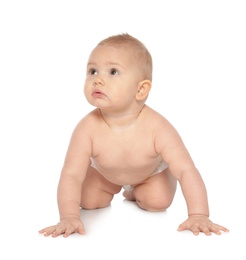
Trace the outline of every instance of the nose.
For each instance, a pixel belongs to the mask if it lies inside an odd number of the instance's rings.
[[[95,78],[93,82],[93,86],[102,85],[103,85],[103,82],[101,78],[97,77],[98,78]]]

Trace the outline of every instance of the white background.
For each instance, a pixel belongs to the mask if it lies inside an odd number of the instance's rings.
[[[7,0],[0,3],[0,181],[1,259],[86,259],[172,259],[245,259],[245,221],[246,217],[245,208],[245,171],[246,124],[245,120],[246,54],[246,15],[245,1],[209,1],[165,1],[135,0],[113,1],[109,0],[79,1],[33,1],[15,1]],[[86,101],[83,94],[85,67],[89,53],[99,41],[111,35],[126,32],[143,41],[152,54],[154,63],[153,86],[147,104],[165,116],[177,128],[203,177],[207,187],[212,220],[231,229],[228,234],[206,236],[201,234],[197,237],[188,232],[176,232],[178,225],[186,219],[186,205],[179,188],[172,206],[166,213],[151,213],[140,210],[132,203],[124,201],[121,194],[117,195],[108,209],[81,212],[88,233],[84,236],[74,235],[66,239],[60,237],[55,239],[40,236],[37,230],[56,223],[59,219],[56,201],[56,188],[70,136],[77,122],[93,108]]]

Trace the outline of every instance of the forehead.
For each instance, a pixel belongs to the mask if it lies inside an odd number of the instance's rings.
[[[124,46],[119,46],[103,45],[99,45],[93,49],[89,57],[89,59],[88,63],[94,63],[109,62],[113,63],[112,62],[123,64],[132,63],[132,58],[131,51]]]

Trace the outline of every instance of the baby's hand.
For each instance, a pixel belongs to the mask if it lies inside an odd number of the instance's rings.
[[[222,234],[221,233],[221,231],[227,232],[230,231],[226,228],[217,224],[215,224],[211,221],[210,221],[208,217],[203,215],[191,215],[193,216],[189,216],[189,218],[179,226],[178,231],[189,230],[191,230],[192,231],[194,235],[199,235],[199,232],[203,232],[204,234],[208,236],[212,234],[210,233],[213,232],[218,235]]]
[[[45,228],[39,231],[39,233],[44,234],[44,236],[47,236],[52,235],[52,237],[56,237],[62,234],[63,234],[63,237],[67,237],[73,233],[85,234],[85,231],[84,226],[81,220],[77,218],[69,217],[71,218],[66,218],[62,220],[56,225]]]

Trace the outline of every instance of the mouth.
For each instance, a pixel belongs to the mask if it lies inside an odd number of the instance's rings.
[[[94,89],[92,93],[92,96],[98,98],[106,96],[103,92],[97,89]]]

